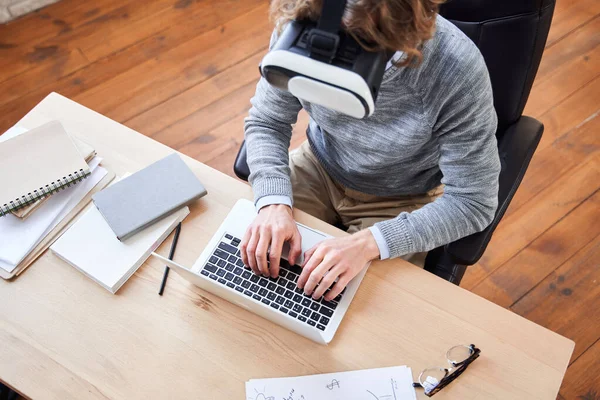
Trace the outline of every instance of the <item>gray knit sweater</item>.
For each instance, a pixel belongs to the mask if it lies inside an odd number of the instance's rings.
[[[308,102],[300,101],[289,93],[272,87],[262,78],[258,84],[249,114],[245,121],[245,132],[250,178],[256,201],[266,196],[292,196],[288,152],[293,125],[301,108],[305,109],[311,117],[308,136],[312,150],[333,179],[349,188],[372,195],[391,196],[423,193],[443,183],[445,192],[439,199],[411,213],[403,212],[395,218],[375,224],[385,240],[391,257],[397,257],[408,253],[426,251],[482,230],[492,221],[497,205],[498,181],[500,165],[495,134],[497,123],[488,71],[480,53],[472,41],[450,22],[438,15],[435,36],[423,45],[423,62],[417,67],[387,68],[372,116],[359,120]]]

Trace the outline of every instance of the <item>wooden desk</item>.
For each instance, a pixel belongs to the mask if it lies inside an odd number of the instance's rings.
[[[0,380],[29,397],[49,399],[245,399],[244,382],[251,378],[290,376],[408,364],[416,377],[423,367],[445,365],[445,350],[456,344],[475,344],[482,349],[482,356],[456,381],[434,397],[438,399],[555,399],[575,343],[401,260],[373,263],[331,345],[321,346],[188,284],[175,273],[171,274],[163,298],[157,295],[164,265],[150,259],[114,296],[48,252],[13,282],[0,281]],[[52,93],[20,122],[30,128],[55,118],[94,146],[106,166],[121,174],[139,169],[171,153],[171,149],[59,95]],[[185,156],[185,160],[208,189],[209,195],[191,206],[191,215],[185,220],[175,260],[191,266],[214,231],[239,197],[251,198],[250,187]],[[344,233],[301,212],[295,212],[298,221],[335,235]],[[165,255],[170,240],[158,251]],[[417,397],[426,398],[420,390]]]

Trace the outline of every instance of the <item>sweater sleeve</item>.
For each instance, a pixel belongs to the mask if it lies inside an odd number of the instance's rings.
[[[390,257],[398,257],[410,253],[427,251],[485,229],[492,222],[498,203],[498,192],[500,163],[495,134],[497,126],[497,117],[493,105],[493,97],[487,70],[482,59],[471,66],[472,70],[461,84],[455,85],[456,89],[445,89],[453,92],[447,99],[435,119],[432,129],[438,140],[439,152],[439,167],[443,175],[441,182],[445,185],[443,195],[433,202],[411,213],[405,212],[393,219],[380,222],[375,225],[381,232],[389,248]]]
[[[298,99],[289,93],[272,86],[262,77],[258,83],[255,94],[251,101],[252,106],[245,121],[245,138],[247,149],[247,160],[250,171],[249,181],[253,187],[255,205],[264,196],[285,196],[292,199],[292,188],[290,179],[289,158],[288,152],[292,133],[292,126],[297,120],[297,116],[302,107]],[[277,39],[274,32],[271,39],[271,48]]]

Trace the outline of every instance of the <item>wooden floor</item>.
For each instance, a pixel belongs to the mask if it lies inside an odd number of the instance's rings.
[[[51,91],[56,91],[232,176],[232,164],[243,135],[243,123],[258,77],[257,66],[267,46],[271,28],[267,19],[267,3],[263,0],[99,0],[89,1],[65,0],[0,27],[0,133],[12,125]],[[600,399],[600,104],[600,0],[559,0],[546,49],[525,113],[544,122],[546,130],[525,179],[480,263],[469,269],[461,286],[577,342],[559,399]],[[302,114],[292,146],[302,143],[307,116]]]

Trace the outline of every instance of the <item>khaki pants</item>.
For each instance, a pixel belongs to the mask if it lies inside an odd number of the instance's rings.
[[[443,193],[442,186],[423,194],[394,197],[380,197],[359,192],[345,187],[332,179],[317,160],[310,147],[306,140],[300,147],[290,153],[291,178],[294,197],[294,206],[330,224],[342,223],[350,234],[372,226],[377,222],[394,218],[404,211],[409,212],[416,210],[433,201]],[[426,253],[414,253],[401,257],[414,264],[423,267]]]

